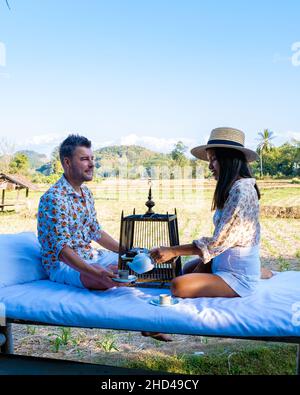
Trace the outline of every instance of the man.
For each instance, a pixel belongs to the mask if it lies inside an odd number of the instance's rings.
[[[117,276],[112,271],[117,269],[117,263],[119,247],[119,243],[100,227],[97,219],[92,192],[82,183],[93,180],[94,159],[90,141],[86,138],[78,135],[69,135],[61,144],[59,150],[60,159],[64,170],[63,176],[41,197],[38,212],[38,236],[42,249],[42,263],[49,276],[50,280],[83,288],[104,290],[118,285],[111,279]],[[92,239],[108,251],[101,251],[94,249],[91,245]]]
[[[59,153],[64,172],[63,176],[41,197],[38,212],[38,236],[42,249],[41,253],[43,265],[49,276],[50,280],[83,288],[103,290],[122,285],[114,282],[112,278],[116,277],[112,270],[116,270],[118,257],[119,245],[109,234],[102,229],[97,220],[92,194],[83,182],[93,180],[94,159],[91,147],[91,143],[87,138],[77,135],[69,135],[60,146]],[[150,336],[158,340],[167,341],[172,340],[168,335],[154,332],[142,332],[142,336]],[[92,240],[109,251],[102,252],[94,249],[90,244]]]

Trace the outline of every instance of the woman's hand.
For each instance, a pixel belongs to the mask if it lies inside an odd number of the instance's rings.
[[[161,247],[159,248],[155,248],[150,251],[150,256],[158,263],[163,263],[168,261],[175,257],[176,255],[173,249],[169,247]]]

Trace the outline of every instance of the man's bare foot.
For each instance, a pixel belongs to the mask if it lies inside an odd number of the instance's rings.
[[[171,336],[168,335],[163,333],[155,332],[147,332],[143,331],[141,332],[142,336],[147,337],[151,337],[157,340],[167,342],[171,342],[172,340]]]
[[[261,268],[261,279],[270,279],[273,275],[272,271],[269,271],[271,270],[265,268]]]

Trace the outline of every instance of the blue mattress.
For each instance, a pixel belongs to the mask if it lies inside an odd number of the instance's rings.
[[[178,304],[168,307],[159,307],[148,303],[152,298],[167,290],[130,287],[113,288],[106,291],[91,291],[58,284],[45,280],[36,281],[0,288],[0,303],[4,304],[7,318],[42,322],[46,324],[54,324],[79,327],[154,331],[158,331],[177,334],[256,337],[275,337],[300,336],[300,272],[294,271],[289,271],[275,274],[270,280],[261,280],[257,292],[250,296],[243,298],[208,298],[180,299]]]

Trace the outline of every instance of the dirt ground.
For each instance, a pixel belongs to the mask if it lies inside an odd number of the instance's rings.
[[[172,342],[163,342],[150,338],[143,337],[140,332],[116,331],[110,330],[90,329],[72,328],[65,345],[60,343],[58,350],[55,347],[55,339],[60,338],[62,334],[62,329],[57,327],[30,326],[15,324],[13,326],[15,354],[81,361],[92,363],[98,363],[110,365],[121,365],[129,360],[134,360],[138,357],[173,356],[178,356],[182,354],[189,355],[205,355],[211,352],[216,352],[216,349],[224,350],[238,340],[218,338],[209,338],[200,336],[172,335]]]

